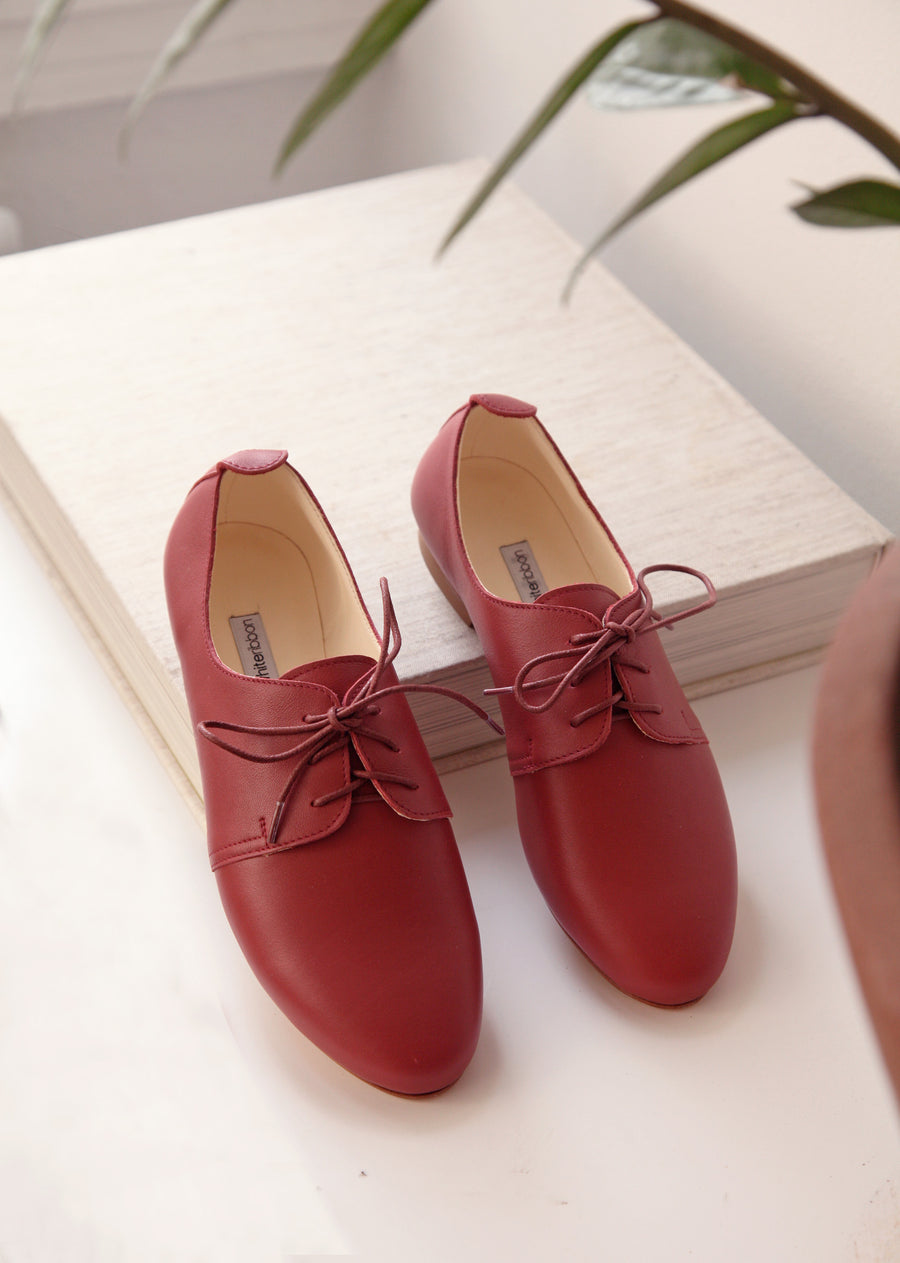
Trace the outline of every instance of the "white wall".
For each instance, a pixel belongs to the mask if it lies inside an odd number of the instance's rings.
[[[311,142],[307,154],[276,182],[271,175],[280,141],[301,102],[319,80],[319,75],[307,73],[166,94],[151,105],[132,138],[128,157],[119,159],[117,142],[126,102],[88,105],[0,120],[0,204],[10,207],[21,219],[24,248],[33,248],[272,198],[380,174],[384,168],[380,154],[379,99],[385,86],[379,80],[364,86],[360,99]]]
[[[113,230],[400,169],[480,154],[494,157],[561,72],[603,31],[648,7],[617,0],[553,0],[525,5],[519,0],[438,0],[416,24],[395,54],[321,132],[278,184],[269,175],[278,141],[313,79],[309,75],[173,94],[154,104],[139,127],[128,163],[119,165],[114,150],[120,107],[100,106],[0,123],[0,200],[21,213],[26,247]],[[837,232],[805,226],[784,209],[796,194],[792,179],[825,186],[861,174],[892,174],[880,156],[830,121],[797,124],[738,155],[649,213],[606,252],[604,262],[868,509],[900,533],[900,285],[900,230]],[[727,113],[706,108],[631,115],[598,114],[579,98],[516,173],[521,185],[574,235],[585,241],[634,195],[669,158]],[[860,0],[855,5],[801,0],[717,0],[716,10],[783,48],[900,131],[900,5],[894,0]],[[616,367],[597,363],[598,375]]]

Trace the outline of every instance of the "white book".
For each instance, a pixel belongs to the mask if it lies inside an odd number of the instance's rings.
[[[164,758],[199,791],[196,755],[163,596],[162,555],[170,523],[193,481],[220,458],[244,447],[287,448],[336,530],[379,627],[378,579],[388,576],[403,635],[400,678],[447,683],[477,698],[489,681],[478,643],[433,585],[418,552],[408,490],[417,461],[440,424],[476,390],[510,394],[532,402],[635,567],[671,561],[706,570],[719,590],[718,606],[673,628],[665,642],[681,682],[695,695],[805,665],[820,654],[853,587],[871,570],[889,534],[761,417],[596,262],[588,268],[569,306],[560,302],[562,286],[581,249],[512,185],[505,186],[439,265],[433,261],[436,243],[485,168],[465,162],[0,258],[0,478],[6,499],[42,550],[83,624]],[[429,748],[445,767],[498,749],[494,734],[459,706],[425,695],[413,699]],[[660,590],[659,610],[692,600],[691,590]]]

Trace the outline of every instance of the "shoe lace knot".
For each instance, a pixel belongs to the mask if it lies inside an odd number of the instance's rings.
[[[637,575],[635,590],[611,604],[602,616],[600,628],[571,636],[567,646],[537,655],[524,663],[518,671],[513,684],[484,690],[486,695],[510,694],[522,709],[533,714],[545,713],[558,701],[567,688],[578,686],[595,668],[609,661],[647,673],[650,667],[622,652],[644,633],[671,626],[683,619],[712,607],[716,602],[716,592],[708,576],[694,568],[672,564],[656,564],[645,568]],[[701,581],[708,595],[702,602],[663,617],[655,611],[646,577],[662,571],[686,574]],[[662,707],[655,703],[629,700],[622,689],[616,689],[609,698],[574,715],[570,722],[575,728],[595,715],[616,707],[622,712],[647,711],[659,713]],[[572,664],[555,673],[535,679],[533,674],[547,663]],[[550,688],[552,692],[538,701],[529,700],[529,693]]]
[[[381,681],[398,654],[402,643],[398,623],[387,580],[381,577],[380,584],[384,617],[379,656],[374,664],[352,687],[343,701],[332,704],[326,711],[303,715],[298,723],[286,726],[247,725],[225,721],[203,720],[196,725],[199,735],[221,749],[243,760],[261,764],[294,761],[295,765],[276,802],[268,832],[268,845],[275,846],[284,813],[294,791],[307,768],[341,748],[350,745],[353,735],[376,741],[396,752],[399,748],[391,737],[365,722],[380,712],[379,701],[396,693],[424,692],[442,695],[468,707],[501,736],[504,732],[485,710],[463,695],[444,686],[413,682],[381,685]],[[376,782],[394,783],[412,790],[419,788],[413,779],[396,773],[369,771],[361,766],[352,766],[349,781],[336,789],[313,800],[312,806],[322,806],[352,794],[362,786]],[[223,733],[262,738],[299,737],[298,741],[286,748],[274,751],[247,748],[225,737]]]

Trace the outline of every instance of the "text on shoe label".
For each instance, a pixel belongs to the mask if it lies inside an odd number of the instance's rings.
[[[500,551],[520,598],[524,601],[532,602],[549,589],[546,583],[527,540],[523,540],[516,543],[500,546]]]
[[[229,622],[240,658],[243,673],[262,678],[278,678],[278,672],[262,619],[259,612],[230,617]]]

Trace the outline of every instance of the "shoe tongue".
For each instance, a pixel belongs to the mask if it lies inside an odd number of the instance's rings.
[[[298,680],[324,686],[330,689],[341,698],[345,696],[350,687],[375,665],[373,659],[367,656],[361,655],[320,660],[293,668],[280,677],[283,680]]]
[[[605,585],[595,584],[573,584],[552,589],[542,594],[535,600],[534,604],[561,606],[585,611],[599,618],[614,604],[622,598]]]

